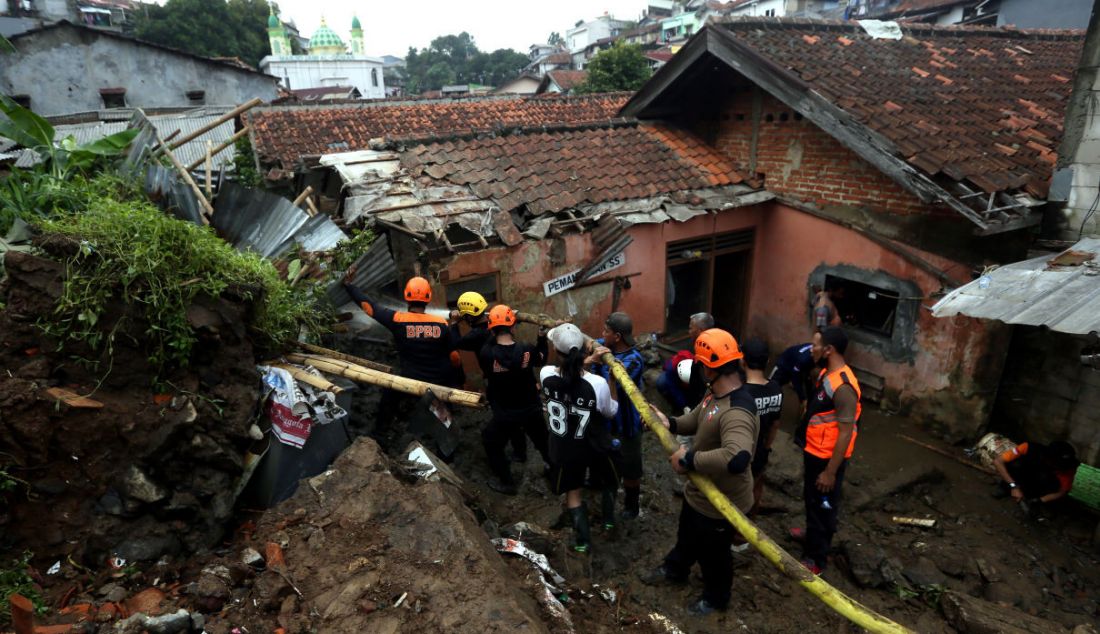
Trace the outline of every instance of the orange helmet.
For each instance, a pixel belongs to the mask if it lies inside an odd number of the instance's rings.
[[[715,369],[735,360],[743,359],[743,355],[739,348],[736,339],[729,333],[721,329],[713,328],[701,333],[694,342],[694,358],[708,368]]]
[[[417,302],[430,303],[432,296],[431,286],[425,278],[421,277],[412,277],[407,283],[405,287],[404,294],[405,300],[409,302]]]
[[[490,329],[501,326],[510,327],[516,323],[516,314],[511,308],[502,304],[494,307],[488,312],[488,328]]]

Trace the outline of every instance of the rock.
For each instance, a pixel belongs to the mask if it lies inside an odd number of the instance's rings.
[[[940,586],[944,585],[948,578],[941,572],[931,560],[925,557],[919,557],[914,564],[907,566],[903,569],[903,574],[910,582],[919,587]]]
[[[130,614],[143,613],[152,616],[160,615],[163,611],[161,605],[165,598],[165,594],[157,588],[147,588],[129,598],[125,602],[126,609]]]
[[[241,562],[246,565],[255,568],[263,568],[265,564],[264,558],[259,552],[254,549],[249,547],[244,549],[241,554]]]
[[[196,612],[190,614],[191,628],[192,632],[205,632],[205,617],[201,614]]]
[[[100,587],[96,594],[105,600],[105,601],[115,603],[123,601],[129,594],[127,590],[118,584],[114,583],[109,583],[101,587]]]
[[[180,549],[180,542],[173,536],[146,536],[129,539],[123,542],[114,549],[117,554],[128,561],[153,561],[165,554],[177,554]]]
[[[191,630],[192,621],[190,613],[186,610],[181,609],[174,613],[156,617],[152,617],[141,613],[136,614],[116,624],[114,630],[115,634],[141,634],[146,632],[150,634],[185,634]]]
[[[99,512],[116,516],[121,516],[125,514],[123,503],[118,492],[113,489],[109,489],[98,501],[95,508]]]
[[[230,592],[228,585],[226,581],[212,574],[202,574],[197,582],[196,593],[199,596],[209,598],[228,599]]]
[[[146,503],[155,503],[166,499],[169,494],[167,490],[153,482],[143,471],[135,466],[131,466],[127,472],[122,484],[124,494],[128,497]]]
[[[988,601],[1005,605],[1014,605],[1018,603],[1020,599],[1019,595],[1013,589],[1009,584],[1002,582],[994,582],[986,585],[983,589],[983,596]]]
[[[973,634],[1065,634],[1066,629],[1060,625],[1033,616],[1010,607],[994,604],[972,597],[954,592],[945,592],[941,598],[941,608],[947,621],[958,631]]]
[[[313,551],[321,550],[325,545],[325,534],[323,528],[317,528],[312,532],[307,540],[308,547]]]
[[[273,572],[266,572],[258,577],[255,583],[254,592],[258,607],[262,610],[271,611],[280,606],[284,598],[294,592],[283,576]]]
[[[531,548],[540,553],[545,553],[552,549],[552,537],[548,530],[536,524],[521,521],[507,526],[501,529],[501,536],[525,542]]]
[[[198,510],[201,505],[198,499],[191,493],[178,491],[173,493],[170,499],[164,508],[167,511],[177,513],[192,513]]]
[[[843,544],[843,548],[849,567],[849,572],[859,585],[866,588],[878,588],[887,585],[887,580],[882,572],[882,566],[885,562],[886,555],[882,548],[873,544],[860,544],[848,541]]]
[[[151,634],[179,634],[189,632],[191,627],[191,615],[187,610],[181,609],[174,613],[147,619],[144,624],[145,629]]]

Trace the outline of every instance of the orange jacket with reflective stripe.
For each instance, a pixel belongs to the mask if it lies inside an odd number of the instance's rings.
[[[817,457],[827,459],[832,457],[839,435],[839,428],[836,409],[833,397],[837,389],[847,384],[855,390],[857,401],[855,420],[856,424],[844,457],[851,458],[858,433],[858,424],[861,414],[861,392],[859,384],[851,368],[846,365],[831,373],[822,370],[816,383],[816,389],[808,404],[805,423],[804,450]]]

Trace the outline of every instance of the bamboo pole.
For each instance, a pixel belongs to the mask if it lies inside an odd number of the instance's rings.
[[[990,475],[997,475],[996,471],[981,464],[967,460],[948,451],[930,444],[919,441],[907,435],[898,433],[896,436],[902,439],[931,451],[961,464]]]
[[[212,199],[212,142],[207,140],[206,145],[204,162],[205,180],[204,186],[207,199]]]
[[[250,129],[247,125],[227,140],[214,147],[210,154],[211,158],[216,156],[229,147],[236,143],[241,138],[247,134]],[[196,169],[205,159],[201,158],[187,166],[188,171]]]
[[[871,632],[889,634],[912,633],[909,629],[888,619],[844,594],[819,577],[810,572],[744,515],[707,477],[691,471],[688,476],[695,485],[724,517],[770,562],[788,577],[796,581],[837,613]],[[657,418],[621,363],[608,352],[601,359],[640,414],[647,427],[655,433],[664,449],[671,455],[681,446]],[[517,320],[550,327],[560,323],[547,316],[517,313]]]
[[[180,163],[171,150],[166,147],[163,150],[163,154],[167,156],[174,167],[186,184],[188,184],[206,213],[199,215],[205,225],[209,225],[209,219],[213,217],[214,211],[211,205],[186,168]]]
[[[334,350],[303,342],[298,342],[297,346],[303,350],[325,357],[349,362],[382,372],[389,373],[393,373],[393,368],[390,366]]]
[[[305,202],[306,202],[307,206],[307,213],[312,217],[316,216],[319,212],[318,208],[311,198],[307,198]]]
[[[288,372],[295,380],[319,389],[337,394],[343,392],[343,388],[339,387],[322,377],[317,376],[291,365],[277,362],[270,362],[265,365],[282,369]]]
[[[480,393],[459,390],[382,372],[337,359],[326,359],[317,356],[292,353],[285,356],[291,363],[307,364],[323,372],[343,376],[358,382],[391,389],[416,396],[421,396],[430,390],[437,399],[454,404],[477,408],[484,407],[485,403]]]
[[[312,186],[307,185],[307,186],[291,203],[296,207],[300,207],[305,200],[309,197],[313,190]]]
[[[206,125],[186,135],[167,146],[167,149],[174,150],[223,124],[228,121],[233,119],[244,112],[262,103],[261,98],[255,98],[243,104],[242,104]]]

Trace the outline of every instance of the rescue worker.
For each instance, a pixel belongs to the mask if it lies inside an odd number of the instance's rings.
[[[430,283],[424,277],[414,277],[408,280],[403,294],[408,306],[406,311],[395,311],[385,307],[351,283],[357,269],[354,265],[345,274],[344,287],[365,313],[387,328],[393,335],[400,363],[399,376],[449,387],[462,387],[457,381],[451,356],[454,349],[453,335],[445,318],[427,313],[426,309],[432,298]],[[395,433],[392,426],[400,408],[411,400],[395,390],[385,390],[380,403],[374,433],[381,445],[397,439],[389,437]]]
[[[745,513],[753,505],[752,453],[757,441],[759,425],[755,402],[744,386],[742,375],[742,354],[734,337],[722,329],[710,329],[700,334],[694,345],[696,361],[702,368],[710,389],[702,402],[688,414],[669,418],[654,407],[654,413],[671,433],[694,435],[693,450],[683,446],[669,458],[674,472],[685,474],[694,471],[707,476],[730,501]],[[648,584],[665,583],[686,584],[692,565],[700,563],[704,586],[702,596],[688,608],[690,613],[701,616],[728,608],[733,575],[732,539],[736,531],[689,478],[685,485],[676,543],[659,567],[642,579]]]
[[[1037,511],[1040,504],[1047,504],[1063,498],[1072,488],[1079,461],[1073,446],[1064,441],[1056,441],[1047,445],[1025,442],[994,458],[994,467],[1002,479],[1002,485],[1016,502],[1022,504],[1027,512]]]
[[[457,351],[472,352],[477,358],[483,347],[493,339],[488,323],[487,312],[488,303],[482,294],[472,291],[468,291],[461,294],[456,302],[456,309],[450,312],[453,335]],[[527,446],[522,427],[514,425],[510,439],[513,450],[513,459],[518,462],[525,462],[527,458]],[[468,331],[463,335],[460,329],[460,324],[466,324]],[[461,359],[455,365],[461,369]],[[483,371],[483,378],[487,380],[488,376]],[[463,372],[463,382],[465,382],[465,377]]]
[[[623,519],[636,519],[640,514],[640,486],[643,473],[642,452],[642,432],[643,426],[639,412],[627,398],[619,405],[617,414],[609,420],[609,431],[621,444],[621,473],[624,495]],[[644,359],[634,346],[635,342],[632,335],[632,319],[625,312],[614,312],[607,317],[601,338],[595,341],[593,345],[606,346],[624,367],[638,390],[643,390]],[[614,497],[603,501],[605,531],[614,529]],[[596,363],[593,370],[607,381],[614,383],[609,367]],[[592,361],[598,360],[599,355],[593,354]]]
[[[812,355],[812,342],[790,346],[781,353],[769,377],[781,387],[787,383],[790,383],[795,392],[800,403],[805,403],[806,399],[808,374],[815,365]]]
[[[759,511],[764,485],[764,476],[772,447],[779,427],[778,423],[783,403],[783,392],[781,387],[776,381],[768,379],[764,374],[769,358],[769,350],[767,345],[762,339],[754,338],[747,341],[743,347],[746,381],[745,388],[754,399],[759,420],[759,431],[757,443],[753,453],[752,472],[754,483],[753,493],[754,501],[749,516],[755,516]]]
[[[481,434],[489,466],[495,476],[488,481],[489,488],[511,496],[517,492],[509,461],[504,452],[505,444],[514,437],[517,430],[521,441],[525,444],[528,436],[547,464],[551,463],[547,451],[548,436],[542,414],[542,406],[534,372],[535,366],[545,366],[548,354],[546,331],[541,328],[535,346],[514,340],[513,328],[516,323],[516,313],[506,305],[497,305],[488,312],[487,325],[493,339],[484,344],[478,354],[479,364],[487,382],[487,396],[493,417]]]
[[[575,535],[574,550],[583,553],[589,551],[590,534],[587,510],[581,498],[581,490],[585,482],[586,473],[590,472],[594,483],[601,487],[617,487],[618,477],[615,461],[616,441],[609,433],[606,421],[617,413],[619,405],[616,398],[616,386],[597,375],[584,370],[586,342],[583,334],[575,325],[566,323],[549,330],[548,338],[555,352],[557,364],[542,367],[540,378],[549,434],[548,450],[551,466],[549,481],[554,494],[565,494],[565,506],[571,518]],[[598,355],[609,351],[603,346],[596,346],[593,352]]]
[[[849,339],[841,328],[831,326],[814,334],[812,355],[820,371],[801,422],[796,432],[795,442],[803,448],[804,468],[804,500],[806,512],[806,528],[791,528],[791,537],[803,543],[802,564],[814,574],[819,574],[825,569],[832,539],[837,529],[839,511],[842,499],[842,486],[848,460],[853,452],[858,431],[857,426],[861,413],[861,390],[857,379],[844,357]]]

